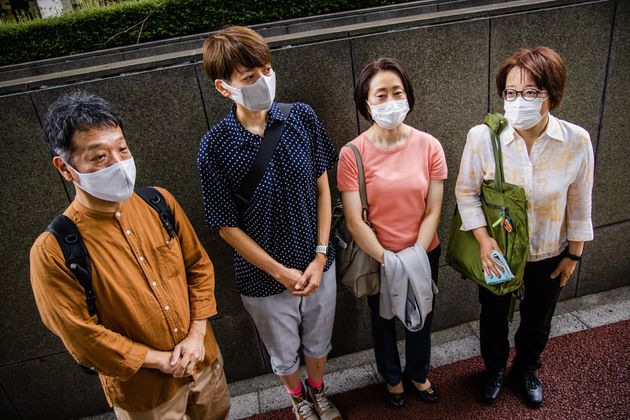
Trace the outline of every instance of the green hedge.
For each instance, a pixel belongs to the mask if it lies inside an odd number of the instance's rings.
[[[389,4],[402,3],[406,0],[218,0],[139,0],[116,3],[99,9],[90,9],[53,18],[15,23],[0,24],[0,65],[11,64],[133,44],[139,40],[143,42],[209,31],[231,24],[247,25]],[[141,34],[139,24],[146,18]]]

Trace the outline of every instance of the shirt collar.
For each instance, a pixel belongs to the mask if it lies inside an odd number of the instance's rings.
[[[123,213],[128,207],[127,205],[129,201],[134,200],[135,192],[129,199],[122,203],[118,211],[112,211],[106,212],[93,209],[86,206],[82,204],[75,198],[71,203],[71,207],[78,213],[82,215],[87,216],[94,219],[111,219],[115,217],[116,213]]]
[[[231,109],[228,115],[228,122],[234,122],[233,126],[237,127],[238,133],[237,138],[241,140],[246,139],[251,139],[258,136],[245,129],[245,127],[238,120],[236,116],[236,104],[234,104]],[[278,107],[276,102],[274,101],[271,106],[268,112],[266,127],[267,128],[275,121],[285,121],[286,119],[284,115]]]
[[[563,142],[566,138],[557,119],[553,115],[549,114],[548,123],[545,132],[541,136],[546,136],[559,141]],[[508,124],[507,129],[503,130],[500,136],[503,145],[507,145],[516,139],[516,132],[514,128]]]
[[[271,121],[285,121],[286,119],[284,115],[280,110],[276,102],[274,101],[269,111],[269,115],[267,125],[268,126]]]

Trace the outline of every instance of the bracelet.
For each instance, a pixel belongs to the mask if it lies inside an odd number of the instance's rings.
[[[577,261],[577,262],[581,261],[582,257],[582,256],[575,255],[570,253],[567,246],[564,252],[564,257],[566,257],[573,261]]]

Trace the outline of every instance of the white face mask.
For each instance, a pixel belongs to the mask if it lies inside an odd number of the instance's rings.
[[[376,124],[385,129],[391,129],[396,128],[402,124],[409,111],[409,107],[407,99],[400,100],[396,100],[376,105],[372,105],[368,104],[372,118]]]
[[[131,196],[134,190],[136,171],[135,163],[133,157],[98,171],[90,173],[80,173],[65,162],[68,167],[79,176],[79,180],[80,184],[74,183],[77,186],[89,194],[95,197],[106,201],[115,202],[122,202],[128,200]]]
[[[237,103],[250,110],[255,111],[269,110],[275,98],[276,83],[275,74],[273,70],[270,76],[263,75],[251,85],[244,86],[240,88],[235,88],[231,86],[226,82],[222,80],[221,85],[231,93],[230,98]]]
[[[526,130],[530,129],[540,122],[543,117],[540,112],[541,112],[543,101],[547,98],[537,98],[528,102],[519,96],[513,101],[504,101],[505,117],[513,128]]]

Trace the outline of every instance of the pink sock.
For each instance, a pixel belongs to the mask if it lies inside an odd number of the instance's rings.
[[[294,390],[289,390],[289,394],[293,396],[301,396],[302,394],[302,384],[300,383],[297,388],[293,389]]]
[[[306,379],[306,380],[311,387],[315,389],[316,389],[320,388],[323,384],[324,383],[323,380],[318,382],[313,380],[310,377]]]

